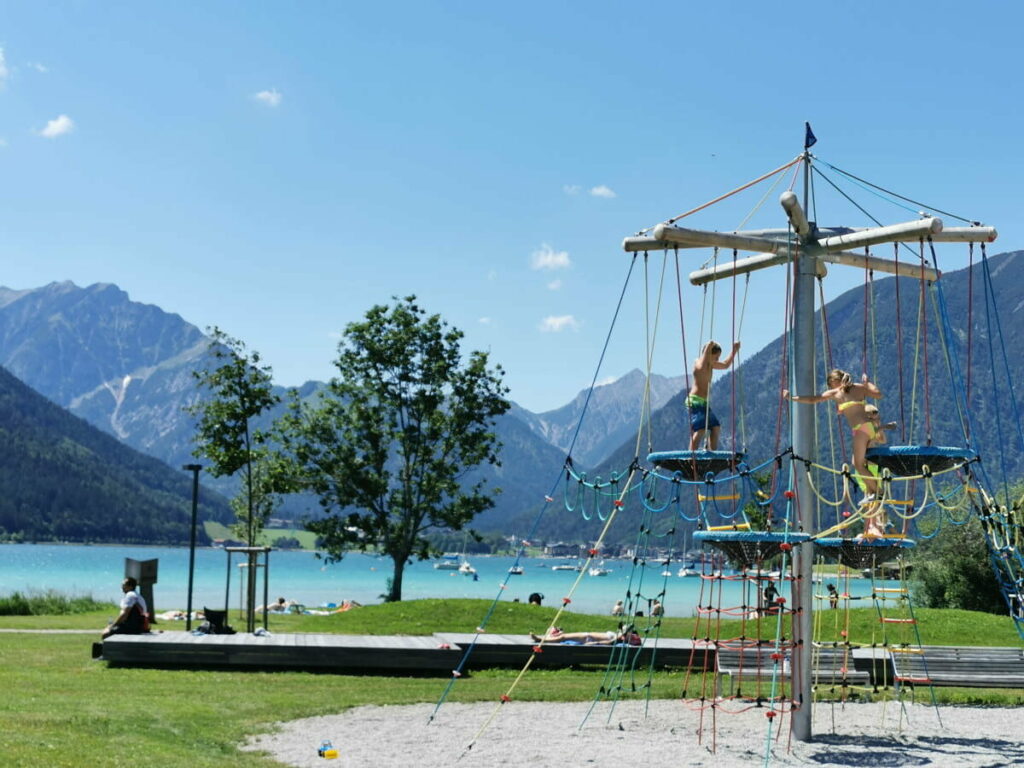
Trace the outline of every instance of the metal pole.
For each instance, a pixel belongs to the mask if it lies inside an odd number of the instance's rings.
[[[263,613],[263,627],[266,631],[268,628],[268,616],[269,612],[266,607],[269,603],[268,581],[269,575],[269,549],[264,551],[264,568],[263,601],[264,608]]]
[[[202,466],[198,464],[191,464],[182,466],[182,469],[193,473],[191,525],[189,567],[187,601],[186,631],[191,631],[193,604],[193,593],[195,558],[199,477]]]
[[[229,616],[230,596],[231,566],[232,554],[229,549],[225,548],[227,556],[227,571],[226,578],[225,601],[225,620],[227,620]]]
[[[793,629],[794,650],[792,676],[792,690],[795,707],[793,713],[793,736],[800,741],[810,741],[812,737],[812,658],[813,544],[804,544],[794,548],[792,599],[794,604]],[[814,364],[815,337],[814,324],[814,283],[820,246],[812,241],[814,225],[812,221],[812,234],[799,253],[796,263],[792,328],[793,359],[792,392],[803,395],[815,393]],[[809,459],[815,457],[814,405],[810,404],[792,403],[791,414],[794,453],[800,458]],[[796,516],[802,532],[812,534],[816,532],[813,498],[806,469],[798,462],[796,472]],[[804,210],[808,212],[809,156],[805,156],[804,180],[805,184]]]

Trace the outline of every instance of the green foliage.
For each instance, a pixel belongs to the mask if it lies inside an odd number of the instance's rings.
[[[480,463],[498,464],[498,444],[492,421],[509,409],[500,366],[489,370],[487,354],[473,351],[464,362],[459,345],[463,334],[419,307],[411,296],[390,306],[374,305],[362,320],[348,325],[335,362],[339,375],[331,380],[318,403],[301,403],[296,396],[289,416],[280,422],[281,442],[294,464],[305,488],[316,494],[327,516],[306,525],[319,536],[330,557],[338,560],[346,549],[376,547],[395,562],[388,600],[401,600],[403,567],[414,557],[424,559],[434,554],[425,533],[438,527],[459,530],[495,502],[483,479],[473,482],[465,475]]]
[[[231,502],[239,524],[239,533],[250,546],[254,546],[259,532],[276,507],[279,476],[279,466],[266,443],[266,431],[253,428],[252,421],[281,401],[272,389],[272,368],[261,365],[258,351],[247,352],[245,344],[215,327],[210,332],[210,353],[220,365],[212,370],[198,370],[193,374],[204,397],[187,409],[190,414],[198,417],[195,456],[206,458],[210,463],[209,471],[214,477],[230,476],[244,470],[241,492]]]
[[[158,460],[141,454],[65,411],[0,368],[0,506],[0,539],[12,541],[63,541],[162,544],[183,544],[189,541],[191,485],[190,478]],[[201,496],[201,513],[204,518],[226,519],[231,515],[224,498],[207,492]]]
[[[0,615],[9,616],[29,616],[81,614],[108,608],[110,604],[94,600],[91,596],[68,596],[55,590],[49,590],[41,593],[24,593],[16,591],[6,596],[0,596]]]
[[[976,518],[972,518],[965,526],[945,525],[933,539],[920,542],[911,559],[915,601],[922,605],[933,608],[955,608],[1005,615],[1007,607],[992,569],[981,526]]]

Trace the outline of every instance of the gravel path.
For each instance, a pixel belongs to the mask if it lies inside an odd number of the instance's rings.
[[[278,731],[251,739],[242,749],[265,751],[285,765],[378,768],[474,768],[504,765],[540,768],[628,765],[685,767],[690,766],[914,766],[980,768],[1024,764],[1024,711],[1009,708],[943,707],[938,710],[926,705],[873,704],[819,705],[814,711],[814,742],[804,743],[788,740],[789,715],[773,721],[782,725],[781,737],[776,727],[767,759],[768,722],[762,709],[734,715],[719,714],[713,732],[710,712],[704,712],[703,739],[698,740],[702,716],[679,701],[652,701],[645,718],[643,702],[620,702],[609,717],[608,705],[600,705],[580,729],[590,704],[506,703],[469,751],[466,747],[495,710],[495,704],[445,704],[432,724],[427,722],[434,704],[356,708],[339,715],[311,718],[280,724]],[[340,751],[339,760],[323,761],[316,749],[326,738]]]

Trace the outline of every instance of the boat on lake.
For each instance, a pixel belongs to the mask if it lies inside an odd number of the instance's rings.
[[[524,575],[524,569],[522,565],[512,565],[508,570],[509,575]]]
[[[457,553],[446,553],[442,555],[441,559],[433,564],[434,569],[441,570],[459,571],[461,562],[461,555]]]

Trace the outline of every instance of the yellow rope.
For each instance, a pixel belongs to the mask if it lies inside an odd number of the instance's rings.
[[[568,593],[563,600],[562,606],[558,609],[545,636],[538,645],[542,647],[549,632],[557,623],[565,612],[572,596],[578,588],[595,557],[595,553],[601,549],[604,540],[611,526],[623,504],[623,498],[628,492],[633,478],[636,473],[635,467],[630,472],[625,484],[608,517],[595,544]],[[533,652],[522,669],[499,700],[495,707],[464,749],[463,755],[471,748],[496,718],[503,704],[511,700],[512,694],[531,666],[537,654]]]

